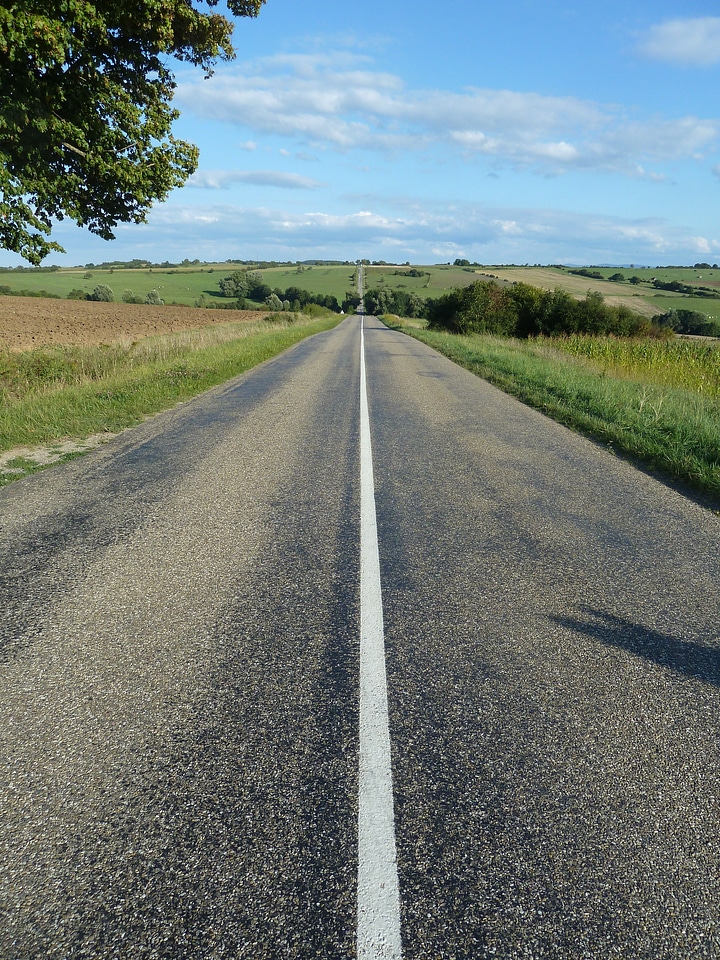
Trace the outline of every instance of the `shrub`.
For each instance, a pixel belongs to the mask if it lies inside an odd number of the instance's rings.
[[[652,322],[661,327],[667,328],[676,332],[688,335],[697,335],[715,337],[720,337],[720,323],[700,312],[686,309],[672,309],[664,314],[655,316]]]
[[[623,306],[616,307],[608,306],[600,293],[591,290],[583,300],[577,300],[561,289],[547,291],[522,283],[502,288],[494,281],[477,281],[465,288],[455,290],[428,304],[429,329],[442,329],[461,334],[483,333],[524,338],[539,335],[568,335],[576,333],[611,334],[622,336],[647,335],[653,327],[647,319]]]
[[[102,302],[114,302],[114,294],[111,288],[105,284],[98,284],[95,288],[92,293],[87,296],[87,300]]]
[[[270,310],[275,312],[279,312],[283,310],[282,302],[276,293],[271,293],[265,300],[265,306]]]

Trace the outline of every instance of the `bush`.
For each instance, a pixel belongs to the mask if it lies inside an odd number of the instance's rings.
[[[655,316],[652,322],[661,327],[667,328],[681,334],[701,336],[720,337],[720,323],[710,318],[701,312],[684,309],[672,309],[664,314]]]
[[[279,297],[275,293],[271,293],[265,300],[265,306],[270,310],[275,312],[279,312],[283,310],[283,306],[282,302]]]
[[[374,315],[391,314],[409,318],[425,316],[426,306],[425,301],[416,294],[402,290],[376,289],[368,290],[365,296],[365,306],[368,313]]]
[[[494,281],[477,281],[468,287],[455,290],[427,304],[428,328],[462,334],[483,333],[524,338],[539,335],[568,335],[576,333],[611,334],[618,336],[635,336],[649,334],[653,328],[647,319],[623,306],[609,307],[600,293],[591,290],[583,300],[577,300],[561,289],[546,291],[520,282],[503,288]]]
[[[111,288],[105,284],[98,284],[95,288],[92,293],[87,296],[87,300],[102,302],[114,302],[114,294]]]
[[[145,298],[144,303],[147,305],[164,305],[164,300],[160,298],[157,290],[153,289],[148,292]]]

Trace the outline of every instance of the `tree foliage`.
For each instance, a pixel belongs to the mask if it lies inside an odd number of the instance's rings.
[[[283,291],[280,287],[273,290],[263,282],[261,273],[255,271],[236,271],[230,275],[221,279],[219,285],[221,296],[229,298],[246,298],[255,302],[268,305],[268,299],[274,297],[269,308],[278,311],[283,309],[283,304],[288,303],[287,309],[298,310],[311,303],[324,307],[338,313],[341,308],[336,298],[329,294],[312,294],[308,291],[292,285]]]
[[[107,284],[98,284],[94,289],[92,293],[87,295],[87,299],[91,301],[106,302],[114,302],[114,292]]]
[[[255,299],[262,300],[268,295],[269,289],[263,283],[261,273],[254,271],[243,270],[235,272],[219,281],[220,292],[223,297],[234,298],[253,298],[253,294],[257,292]]]
[[[502,287],[494,281],[477,281],[467,287],[455,290],[427,304],[428,326],[432,329],[441,329],[460,334],[484,333],[506,336],[526,337],[538,335],[565,335],[575,333],[608,334],[619,336],[635,336],[650,332],[651,324],[647,319],[624,306],[609,306],[599,292],[589,291],[584,299],[578,300],[562,289],[547,291],[522,283]]]
[[[375,288],[366,292],[364,299],[367,312],[374,315],[391,314],[410,318],[425,316],[425,302],[417,293],[400,290],[395,290],[383,288]]]
[[[173,188],[182,185],[197,167],[197,147],[172,136],[171,128],[178,114],[171,104],[176,81],[168,65],[173,59],[199,66],[209,75],[215,62],[232,58],[232,22],[213,10],[219,0],[33,0],[0,0],[0,245],[37,265],[50,251],[63,249],[49,238],[52,220],[68,218],[109,240],[118,222],[143,222],[153,201],[164,199]],[[237,16],[256,16],[264,0],[227,0],[228,9]]]
[[[653,318],[653,322],[661,327],[665,327],[679,333],[698,336],[720,337],[720,322],[715,320],[700,312],[681,308],[679,309],[672,309],[661,315],[657,315]]]

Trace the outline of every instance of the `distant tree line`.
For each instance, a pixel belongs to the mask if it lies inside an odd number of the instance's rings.
[[[32,297],[56,299],[61,299],[61,297],[57,294],[42,290],[34,291],[21,289],[20,291],[12,288],[8,285],[0,285],[0,295],[5,296]]]
[[[683,309],[673,309],[661,315],[653,317],[653,323],[681,334],[700,336],[720,337],[720,323],[700,312]]]
[[[288,310],[296,312],[311,304],[317,305],[338,313],[355,309],[361,300],[355,294],[347,293],[341,305],[335,296],[330,294],[315,294],[294,285],[288,287],[284,290],[278,287],[272,288],[264,282],[259,271],[236,271],[219,281],[220,292],[223,297],[235,299],[238,309],[251,308],[255,305],[262,304],[272,311]]]
[[[701,298],[714,299],[720,299],[720,294],[714,289],[709,287],[685,284],[679,281],[662,281],[654,277],[652,281],[653,286],[657,289],[670,291]]]
[[[575,275],[591,279],[605,280],[605,276],[601,272],[587,268],[580,268],[576,269],[569,269],[568,271],[571,275]]]
[[[366,292],[364,298],[365,308],[368,313],[373,315],[390,314],[412,318],[426,316],[427,301],[415,293],[402,290],[395,290],[380,288],[375,288]]]
[[[65,299],[74,300],[83,300],[97,302],[115,302],[115,296],[113,291],[107,284],[99,284],[89,293],[81,288],[73,288],[67,294]],[[151,290],[143,297],[135,296],[132,291],[126,289],[122,295],[122,301],[126,303],[153,305],[161,305],[165,303],[160,297],[157,290]],[[6,285],[0,285],[0,295],[57,299],[62,299],[59,295],[45,290],[15,290]]]

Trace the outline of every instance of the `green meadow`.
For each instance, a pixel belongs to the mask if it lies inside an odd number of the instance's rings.
[[[720,269],[699,270],[694,268],[587,268],[602,275],[603,279],[579,276],[566,267],[528,267],[510,266],[462,267],[442,264],[428,265],[382,265],[364,266],[365,290],[376,288],[405,290],[425,298],[437,298],[453,289],[493,276],[504,282],[520,281],[547,289],[560,288],[580,298],[590,290],[598,290],[611,303],[622,303],[649,317],[679,308],[701,312],[720,321],[720,300],[657,289],[651,284],[654,278],[666,282],[678,281],[693,287],[705,286],[720,293]],[[87,296],[101,283],[111,288],[118,302],[126,291],[142,299],[153,289],[167,303],[210,306],[223,303],[218,281],[239,269],[257,270],[268,287],[283,290],[294,285],[313,294],[333,295],[341,303],[348,292],[356,290],[356,264],[283,264],[257,268],[251,265],[225,262],[144,267],[80,267],[51,270],[47,268],[15,270],[0,269],[0,293],[5,286],[15,293],[23,291],[33,294],[48,293],[65,299],[73,290]],[[619,272],[626,278],[620,282],[608,279]],[[637,277],[641,282],[630,284],[630,277]]]
[[[220,298],[218,281],[236,269],[225,264],[220,265],[208,264],[200,267],[142,268],[63,268],[53,272],[45,269],[16,271],[0,270],[0,291],[3,286],[10,287],[13,292],[27,291],[34,294],[45,292],[65,299],[73,290],[89,294],[100,284],[108,285],[113,291],[116,301],[121,301],[124,291],[131,290],[134,296],[143,298],[154,289],[165,302],[193,306],[201,297]]]
[[[225,301],[220,295],[219,281],[238,270],[249,269],[260,274],[264,283],[274,289],[285,290],[292,285],[314,294],[333,295],[341,304],[347,293],[357,290],[356,264],[290,264],[262,267],[226,262],[210,264],[142,267],[81,267],[50,270],[46,268],[15,270],[0,269],[0,291],[7,286],[14,293],[26,292],[37,295],[45,292],[65,299],[73,290],[89,294],[100,284],[111,287],[116,301],[121,301],[125,290],[142,299],[154,289],[165,302],[192,306],[199,302],[209,305]],[[415,267],[406,266],[364,266],[365,290],[376,286],[413,291],[424,297],[436,297],[458,286],[467,286],[479,277],[475,270],[439,265]],[[412,276],[410,271],[419,272],[421,276]]]

